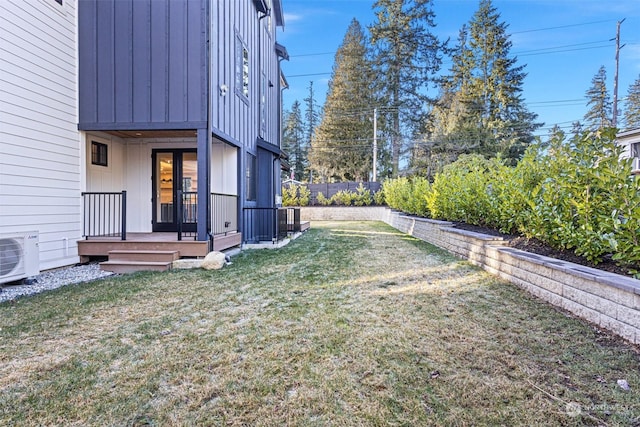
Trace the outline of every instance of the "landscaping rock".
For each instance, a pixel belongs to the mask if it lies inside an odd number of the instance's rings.
[[[182,258],[184,259],[175,260],[172,265],[173,270],[174,269],[189,269],[200,268],[204,260],[200,259]]]
[[[202,263],[201,267],[206,270],[217,270],[223,268],[226,262],[226,255],[221,252],[214,251],[207,254]]]

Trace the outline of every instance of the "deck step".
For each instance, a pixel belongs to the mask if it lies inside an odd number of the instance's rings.
[[[132,261],[155,262],[172,262],[180,258],[180,251],[160,250],[110,250],[108,253],[109,261]]]
[[[102,270],[120,274],[131,273],[139,271],[169,271],[172,267],[172,261],[136,261],[116,260],[114,261],[111,260],[100,263],[100,267]]]

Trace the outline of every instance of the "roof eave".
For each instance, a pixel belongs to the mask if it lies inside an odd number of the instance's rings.
[[[284,17],[281,0],[273,0],[273,9],[272,13],[274,14],[275,21],[277,26],[284,28]]]

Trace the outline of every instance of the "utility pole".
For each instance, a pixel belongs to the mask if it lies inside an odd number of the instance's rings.
[[[374,108],[373,127],[373,134],[374,132],[373,139],[373,177],[372,181],[375,182],[377,181],[377,108]]]
[[[626,18],[625,18],[617,22],[616,45],[616,52],[615,59],[616,63],[615,67],[613,103],[613,112],[612,125],[614,128],[617,127],[617,121],[618,111],[617,107],[618,97],[618,84],[619,62],[619,55],[620,49],[625,46],[620,46],[620,28],[622,24]]]

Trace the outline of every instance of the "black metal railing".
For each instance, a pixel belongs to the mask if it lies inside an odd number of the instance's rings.
[[[180,241],[184,237],[192,237],[195,239],[197,236],[197,232],[195,228],[197,223],[197,213],[198,207],[197,196],[197,192],[178,191],[178,195],[177,199],[178,203],[177,210],[177,224],[178,234],[177,239]]]
[[[300,218],[300,208],[286,208],[287,212],[287,230],[290,232],[296,233],[301,231]]]
[[[276,235],[278,241],[283,239],[287,237],[288,233],[287,213],[287,209],[277,209],[277,222],[278,226]]]
[[[120,192],[85,192],[81,193],[83,200],[83,236],[87,239],[91,237],[119,237],[123,240],[126,240],[126,191]]]
[[[270,208],[248,207],[244,208],[243,223],[243,238],[245,242],[252,242],[254,243],[268,241],[276,242],[285,239],[289,232],[300,232],[300,212],[299,208]]]
[[[225,234],[238,231],[238,196],[218,193],[211,193],[211,234],[214,235],[226,235]]]

